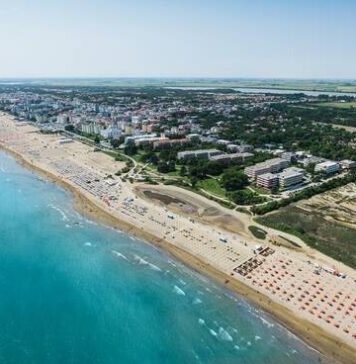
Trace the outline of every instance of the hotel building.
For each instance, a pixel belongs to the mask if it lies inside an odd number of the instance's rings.
[[[257,176],[257,180],[256,182],[257,186],[269,189],[271,189],[274,187],[278,186],[278,184],[279,180],[278,175],[270,173],[264,173],[266,174],[259,175]]]
[[[264,162],[253,165],[245,168],[244,173],[251,179],[256,180],[258,176],[263,174],[270,173],[275,173],[280,171],[284,169],[289,166],[290,162],[288,160],[280,158],[272,158],[274,159],[267,160]]]

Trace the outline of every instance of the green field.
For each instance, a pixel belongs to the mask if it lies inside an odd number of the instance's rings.
[[[306,243],[312,247],[331,257],[348,265],[353,268],[356,268],[356,230],[337,223],[333,223],[324,219],[323,216],[316,213],[307,212],[294,206],[290,206],[279,210],[279,211],[256,219],[260,223],[273,228],[293,234],[299,237]]]
[[[317,106],[324,107],[332,108],[349,109],[354,108],[356,111],[356,102],[323,102],[325,103],[320,103],[316,104]]]

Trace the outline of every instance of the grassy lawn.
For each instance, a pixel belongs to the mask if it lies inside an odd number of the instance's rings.
[[[258,222],[273,228],[293,234],[299,237],[306,243],[312,247],[331,257],[348,265],[353,268],[356,268],[356,230],[342,225],[325,220],[321,215],[304,211],[294,206],[289,206],[278,211],[278,212],[266,215],[257,219]]]
[[[143,151],[139,150],[137,154],[136,152],[136,154],[131,156],[131,158],[133,158],[136,162],[140,163],[141,162],[141,158],[144,153]]]
[[[197,187],[200,188],[204,189],[204,190],[213,194],[217,196],[225,198],[226,196],[226,192],[224,188],[222,188],[217,180],[212,178],[208,178],[200,181],[197,183]]]
[[[259,194],[266,195],[271,195],[271,192],[269,190],[265,189],[252,185],[248,186],[254,191]]]

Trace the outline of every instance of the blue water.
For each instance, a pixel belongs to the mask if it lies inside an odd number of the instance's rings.
[[[87,364],[130,363],[255,363],[318,363],[319,355],[258,309],[199,275],[148,244],[132,239],[127,235],[87,220],[78,214],[73,208],[70,194],[20,166],[10,157],[0,152],[0,363],[83,363]]]

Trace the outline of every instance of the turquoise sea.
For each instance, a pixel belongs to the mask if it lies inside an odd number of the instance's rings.
[[[0,363],[12,364],[75,363],[92,364],[129,363],[158,364],[193,363],[237,363],[270,364],[320,363],[318,353],[309,348],[266,314],[250,304],[187,268],[153,246],[134,239],[127,235],[85,219],[73,209],[71,194],[20,166],[12,157],[0,152]]]

